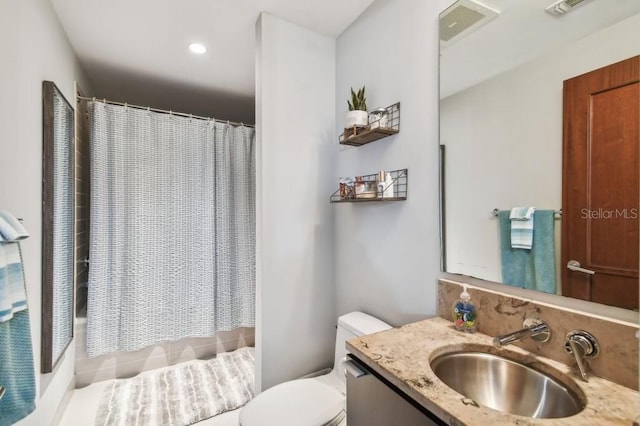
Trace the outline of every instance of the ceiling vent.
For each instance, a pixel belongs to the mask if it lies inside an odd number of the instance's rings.
[[[560,0],[549,6],[545,10],[549,13],[555,16],[561,16],[571,11],[576,7],[587,0]]]
[[[440,44],[444,47],[449,45],[473,31],[484,25],[499,15],[499,12],[489,7],[474,0],[459,0],[452,5],[440,14],[439,24],[440,38]]]

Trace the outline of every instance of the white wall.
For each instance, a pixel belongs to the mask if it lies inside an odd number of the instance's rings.
[[[262,14],[257,24],[256,92],[257,168],[257,316],[256,339],[257,386],[263,390],[276,384],[331,365],[335,332],[334,284],[333,279],[333,211],[328,201],[334,185],[330,178],[335,162],[334,108],[335,104],[335,40],[300,27],[268,14]]]
[[[42,80],[50,80],[55,82],[70,102],[74,105],[74,80],[80,80],[84,87],[90,87],[83,77],[74,54],[49,1],[45,0],[0,0],[0,50],[2,58],[0,69],[0,165],[0,208],[23,218],[30,237],[22,243],[36,372],[37,392],[36,411],[18,424],[25,425],[45,425],[50,423],[73,378],[74,344],[70,346],[60,364],[52,374],[40,375],[41,304],[41,245],[42,113],[41,88]]]
[[[553,46],[555,51],[442,100],[441,107],[441,140],[446,146],[447,170],[446,182],[447,222],[447,270],[454,272],[501,282],[500,244],[497,220],[489,214],[495,208],[506,209],[522,205],[533,205],[540,209],[561,209],[562,155],[562,82],[567,79],[638,54],[640,49],[637,38],[632,37],[640,26],[640,15],[635,15],[619,23],[565,46]],[[556,255],[559,268],[560,252],[559,229],[562,221],[556,221]]]
[[[338,315],[354,310],[361,310],[396,325],[436,314],[436,281],[440,274],[439,259],[440,254],[438,204],[438,18],[440,7],[434,2],[419,0],[378,0],[363,15],[337,39],[336,123],[333,139],[333,149],[337,152],[335,173],[331,176],[334,191],[340,177],[374,173],[380,170],[408,169],[408,200],[386,203],[341,203],[333,206],[335,217],[335,277]],[[337,145],[337,136],[342,130],[350,87],[358,88],[366,84],[369,110],[401,101],[400,134],[360,147]]]

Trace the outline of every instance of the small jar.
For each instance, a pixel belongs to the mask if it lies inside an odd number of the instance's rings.
[[[387,127],[387,108],[379,108],[374,110],[369,113],[369,122],[370,128],[380,128]]]
[[[363,181],[361,188],[362,188],[360,192],[356,194],[356,198],[363,198],[368,199],[373,198],[377,198],[377,181]]]
[[[357,176],[355,179],[354,189],[355,197],[359,199],[359,195],[364,191],[364,182],[362,176]]]

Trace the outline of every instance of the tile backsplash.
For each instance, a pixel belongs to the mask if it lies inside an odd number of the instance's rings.
[[[565,337],[572,330],[584,330],[595,336],[600,346],[600,352],[598,356],[588,361],[588,372],[638,391],[638,340],[635,336],[639,329],[638,325],[589,315],[544,303],[500,293],[468,285],[468,291],[478,311],[478,331],[491,336],[501,335],[521,329],[525,318],[535,316],[546,322],[551,330],[551,337],[548,342],[539,343],[527,338],[514,344],[532,352],[577,368],[573,355],[567,353],[564,348]],[[448,280],[440,280],[438,288],[438,316],[451,320],[451,307],[462,291],[462,284]]]

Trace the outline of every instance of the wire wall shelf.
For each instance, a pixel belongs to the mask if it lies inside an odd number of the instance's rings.
[[[365,127],[358,127],[354,126],[349,128],[344,128],[344,133],[339,136],[339,144],[354,146],[361,146],[388,136],[399,133],[400,127],[400,101],[385,108],[373,111],[369,113],[369,124]]]
[[[341,179],[340,186],[330,197],[330,203],[336,203],[382,202],[393,201],[402,201],[407,199],[408,185],[408,169],[401,169],[392,171],[353,177],[354,178]],[[390,183],[383,180],[384,173],[388,173],[391,179]]]

